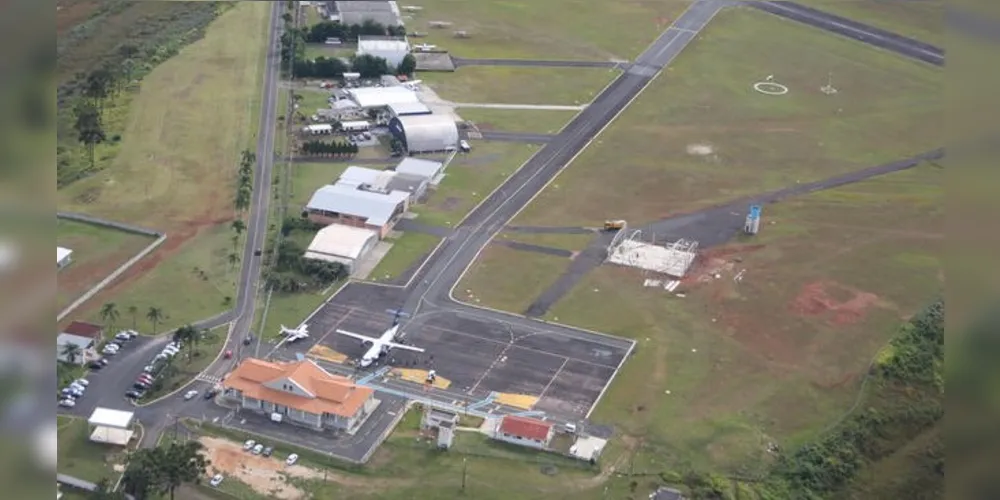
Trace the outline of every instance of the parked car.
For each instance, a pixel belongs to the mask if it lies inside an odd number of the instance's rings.
[[[136,380],[136,382],[138,382],[146,384],[151,384],[155,379],[152,377],[147,375],[145,376],[139,376]]]
[[[262,452],[264,447],[263,444],[257,443],[254,447],[252,451],[253,455],[260,455]]]
[[[232,350],[227,350],[224,355],[224,358],[227,359],[231,359],[233,355],[233,354]]]
[[[123,331],[115,335],[115,339],[119,341],[127,342],[132,340],[134,338],[128,334],[129,333]]]
[[[204,399],[209,400],[215,397],[218,393],[218,391],[214,389],[213,389],[206,391],[204,395]]]
[[[273,451],[273,447],[269,446],[268,446],[263,449],[262,454],[265,457],[269,457],[272,455]]]
[[[459,146],[462,151],[465,152],[469,152],[471,151],[471,147],[469,143],[465,140],[464,139],[459,142]]]
[[[155,364],[151,364],[144,367],[143,372],[146,373],[152,374],[156,372],[156,366]]]
[[[138,390],[144,391],[148,389],[150,384],[146,384],[141,382],[135,382],[132,387]]]
[[[286,461],[286,465],[291,465],[295,464],[298,458],[298,456],[296,453],[292,453],[287,457]]]
[[[59,406],[64,407],[71,408],[75,406],[75,401],[72,399],[67,398],[59,401]]]
[[[74,384],[70,384],[69,388],[74,391],[78,392],[83,393],[87,390],[84,386],[73,383]]]
[[[73,383],[84,387],[88,387],[90,383],[88,380],[82,378],[74,381]]]
[[[220,474],[215,474],[210,481],[210,485],[213,487],[217,487],[223,480],[223,476]]]
[[[144,394],[144,391],[132,390],[130,390],[125,393],[125,397],[132,399],[137,399],[141,398]]]
[[[247,440],[244,444],[243,448],[245,451],[250,450],[255,446],[256,442],[253,440]]]
[[[193,398],[197,395],[199,391],[195,390],[189,390],[189,391],[185,393],[184,398],[185,400],[189,400]]]
[[[92,370],[99,370],[101,369],[106,365],[97,361],[94,361],[88,364],[88,368]]]

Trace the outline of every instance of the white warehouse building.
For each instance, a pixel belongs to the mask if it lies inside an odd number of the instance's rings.
[[[397,86],[393,87],[366,87],[350,89],[346,91],[347,96],[359,107],[365,109],[372,109],[385,108],[392,105],[405,104],[413,104],[420,103],[417,94],[413,91],[402,86]]]
[[[456,149],[459,142],[459,136],[457,124],[449,115],[422,115],[404,116],[393,118],[389,123],[389,128],[392,133],[403,145],[405,150],[411,153],[446,151]]]
[[[345,266],[349,272],[353,272],[358,261],[366,257],[379,241],[379,234],[374,230],[338,224],[331,224],[319,230],[304,254],[304,258],[339,263]]]
[[[387,62],[391,70],[395,71],[395,69],[410,52],[410,47],[409,43],[405,37],[397,37],[359,36],[356,55],[369,55],[384,58]]]

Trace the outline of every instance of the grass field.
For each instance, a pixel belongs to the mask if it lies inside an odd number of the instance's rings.
[[[573,251],[581,251],[585,249],[594,237],[594,234],[539,234],[523,233],[511,231],[503,231],[496,236],[496,240],[502,240],[537,245],[548,247]]]
[[[456,56],[473,57],[601,60],[634,58],[668,26],[690,3],[684,0],[667,0],[656,2],[629,0],[596,3],[583,0],[553,0],[534,2],[521,0],[505,2],[471,2],[463,0],[428,0],[420,3],[422,11],[409,13],[414,19],[406,21],[407,29],[427,33],[427,37],[418,39],[423,43],[435,44]],[[444,21],[453,23],[448,29],[436,29],[429,27],[429,21]],[[452,36],[458,30],[468,31],[470,39],[457,39]],[[612,29],[624,26],[629,29]]]
[[[425,224],[447,227],[453,227],[486,196],[504,181],[538,150],[538,146],[513,143],[477,141],[473,152],[469,154],[457,155],[447,168],[445,177],[426,204],[416,206],[411,210],[419,215],[418,221]]]
[[[472,304],[488,306],[517,313],[523,313],[539,295],[555,282],[558,277],[568,268],[571,261],[567,258],[527,251],[514,249],[499,245],[490,245],[483,250],[471,267],[454,289],[454,296],[458,300]]]
[[[383,281],[390,281],[400,277],[404,273],[416,264],[425,256],[438,245],[441,239],[436,236],[413,232],[405,232],[402,236],[389,240],[393,246],[368,277],[369,280],[378,282]]]
[[[695,42],[586,150],[514,222],[523,225],[591,225],[607,218],[621,218],[639,223],[728,201],[739,197],[819,179],[927,151],[944,143],[938,124],[942,109],[943,72],[935,68],[757,11],[739,8],[722,11]],[[769,96],[756,93],[751,86],[769,75],[792,90],[785,96]],[[832,71],[837,94],[828,95],[820,91]]]
[[[641,340],[636,351],[592,416],[599,421],[613,422],[629,436],[632,451],[642,442],[636,468],[659,470],[688,463],[717,470],[750,472],[768,462],[764,446],[773,441],[787,449],[813,436],[822,426],[834,423],[852,402],[872,357],[894,332],[902,319],[917,311],[941,289],[943,170],[925,164],[915,169],[793,199],[765,208],[766,225],[754,239],[703,252],[681,289],[687,298],[674,298],[661,290],[642,288],[640,272],[605,265],[590,274],[549,312],[547,318]],[[731,277],[746,268],[743,280],[736,284]],[[722,279],[707,277],[718,271]]]
[[[840,0],[801,0],[803,4],[856,21],[861,22],[943,48],[946,44],[945,7],[945,0],[898,1]]]
[[[166,263],[186,257],[203,265],[212,258],[190,257],[213,255],[228,236],[219,236],[234,216],[231,204],[240,150],[253,146],[260,101],[260,79],[262,75],[268,3],[245,2],[233,7],[208,27],[205,37],[154,69],[142,82],[142,87],[131,104],[120,151],[111,166],[96,175],[74,183],[59,191],[59,209],[78,211],[159,229],[169,234],[166,244],[155,252],[152,260]],[[177,324],[198,320],[207,312],[219,313],[221,298],[236,291],[230,286],[221,291],[222,279],[208,287],[184,265],[175,263],[169,273],[161,266],[140,277],[136,272],[127,273],[123,283],[100,295],[86,307],[95,308],[104,301],[126,302],[121,297],[136,302],[143,294],[151,301],[178,306],[168,313]],[[228,264],[205,269],[215,277],[228,274]],[[199,291],[207,291],[210,295],[198,297]]]
[[[350,163],[345,162],[315,163],[297,163],[291,163],[292,188],[289,200],[289,215],[298,215],[298,210],[306,204],[317,189],[325,185],[334,183]]]
[[[443,99],[459,103],[489,103],[543,105],[585,105],[621,72],[616,70],[597,68],[539,68],[471,66],[461,68],[452,73],[438,73],[428,72],[419,74],[418,78],[428,85]]]
[[[330,107],[328,99],[331,97],[331,92],[320,89],[309,88],[297,90],[296,93],[302,96],[297,102],[298,106],[297,110],[305,116],[308,117],[315,113],[319,109],[325,109]]]
[[[138,278],[124,283],[117,280],[97,296],[115,302],[123,315],[129,306],[136,306],[139,310],[139,332],[152,334],[152,325],[144,316],[150,307],[161,308],[166,317],[157,324],[157,332],[163,332],[201,319],[205,319],[232,307],[235,303],[235,285],[239,270],[239,263],[234,267],[228,262],[228,255],[233,252],[232,233],[228,225],[219,225],[208,229],[168,259],[164,259],[161,252],[156,251],[135,265],[129,273],[141,274]],[[102,303],[95,299],[80,309],[81,315],[86,315],[89,321],[100,322],[99,310]],[[161,247],[171,245],[169,238]],[[238,248],[235,253],[242,255]]]
[[[113,483],[121,473],[114,472],[113,465],[122,462],[126,456],[122,447],[91,442],[89,427],[86,419],[64,417],[60,416],[57,420],[58,430],[58,472],[92,482],[96,482],[103,478],[108,478]]]
[[[58,287],[57,307],[61,309],[106,277],[117,268],[155,240],[151,237],[100,226],[63,219],[57,219],[56,238],[57,245],[73,250],[72,263],[57,274]]]
[[[354,48],[348,48],[336,46],[331,46],[323,44],[307,44],[305,50],[305,57],[308,59],[314,59],[320,56],[330,58],[335,57],[348,58],[354,55],[356,51]]]
[[[277,337],[279,333],[279,326],[284,325],[293,328],[299,325],[310,314],[316,309],[332,294],[340,288],[341,283],[335,283],[326,290],[311,292],[291,294],[274,292],[271,296],[270,303],[267,309],[266,317],[262,316],[265,302],[261,302],[257,312],[257,319],[256,324],[263,338]]]
[[[519,110],[472,108],[456,108],[455,112],[463,119],[474,123],[482,131],[493,130],[511,132],[542,133],[556,134],[577,115],[577,111],[541,110]]]

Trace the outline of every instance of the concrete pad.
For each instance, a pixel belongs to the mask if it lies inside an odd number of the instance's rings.
[[[449,53],[445,52],[413,52],[416,62],[416,71],[440,71],[451,72],[455,71],[456,67]]]
[[[389,373],[402,380],[431,386],[440,389],[447,389],[451,386],[451,381],[440,376],[436,376],[434,382],[428,384],[426,381],[429,370],[401,368],[395,368]]]
[[[539,399],[537,396],[524,394],[500,393],[495,397],[495,402],[508,406],[527,410],[531,410],[538,401]]]
[[[393,244],[384,240],[377,243],[375,246],[364,258],[357,262],[353,271],[351,277],[355,279],[362,280],[367,279],[391,248]]]
[[[336,363],[343,363],[347,360],[347,356],[341,353],[335,351],[323,345],[316,345],[308,350],[307,356],[316,359]]]

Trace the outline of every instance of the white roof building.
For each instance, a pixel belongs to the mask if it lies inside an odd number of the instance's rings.
[[[368,225],[383,226],[389,223],[397,213],[405,212],[406,202],[409,197],[409,193],[400,191],[376,192],[361,189],[346,183],[324,186],[317,190],[307,204],[306,208],[311,211],[320,211],[364,219]]]
[[[364,167],[352,166],[348,166],[343,172],[335,184],[350,185],[348,186],[357,187],[363,185],[369,185],[381,187],[391,178],[392,172],[373,169]]]
[[[331,224],[319,230],[304,254],[304,258],[323,261],[340,263],[352,269],[355,263],[366,256],[379,241],[379,234],[373,230],[337,224]]]
[[[388,107],[393,117],[416,115],[424,115],[431,114],[432,110],[427,106],[421,102],[407,102],[405,103],[395,103],[388,105]]]
[[[454,120],[448,115],[429,115],[405,116],[393,118],[388,126],[397,139],[403,142],[407,151],[411,153],[430,152],[451,150],[456,149],[459,141],[458,128]]]
[[[366,21],[370,20],[386,26],[399,26],[403,25],[401,13],[396,1],[350,0],[352,1],[333,1],[335,13],[331,15],[331,20],[338,20],[342,23],[347,25],[362,24]]]
[[[107,408],[97,407],[88,420],[88,424],[95,427],[90,437],[91,441],[121,445],[127,445],[134,433],[131,427],[134,417],[134,413],[129,411],[115,410]]]
[[[347,90],[347,94],[359,107],[366,108],[375,108],[386,107],[394,104],[411,103],[418,103],[420,102],[415,92],[402,86],[394,87],[366,87],[351,89]]]
[[[61,268],[68,264],[73,251],[67,248],[57,246],[57,267]]]
[[[400,174],[408,174],[418,176],[427,179],[432,179],[439,174],[444,164],[436,161],[415,158],[411,157],[407,157],[396,166],[395,171]]]

